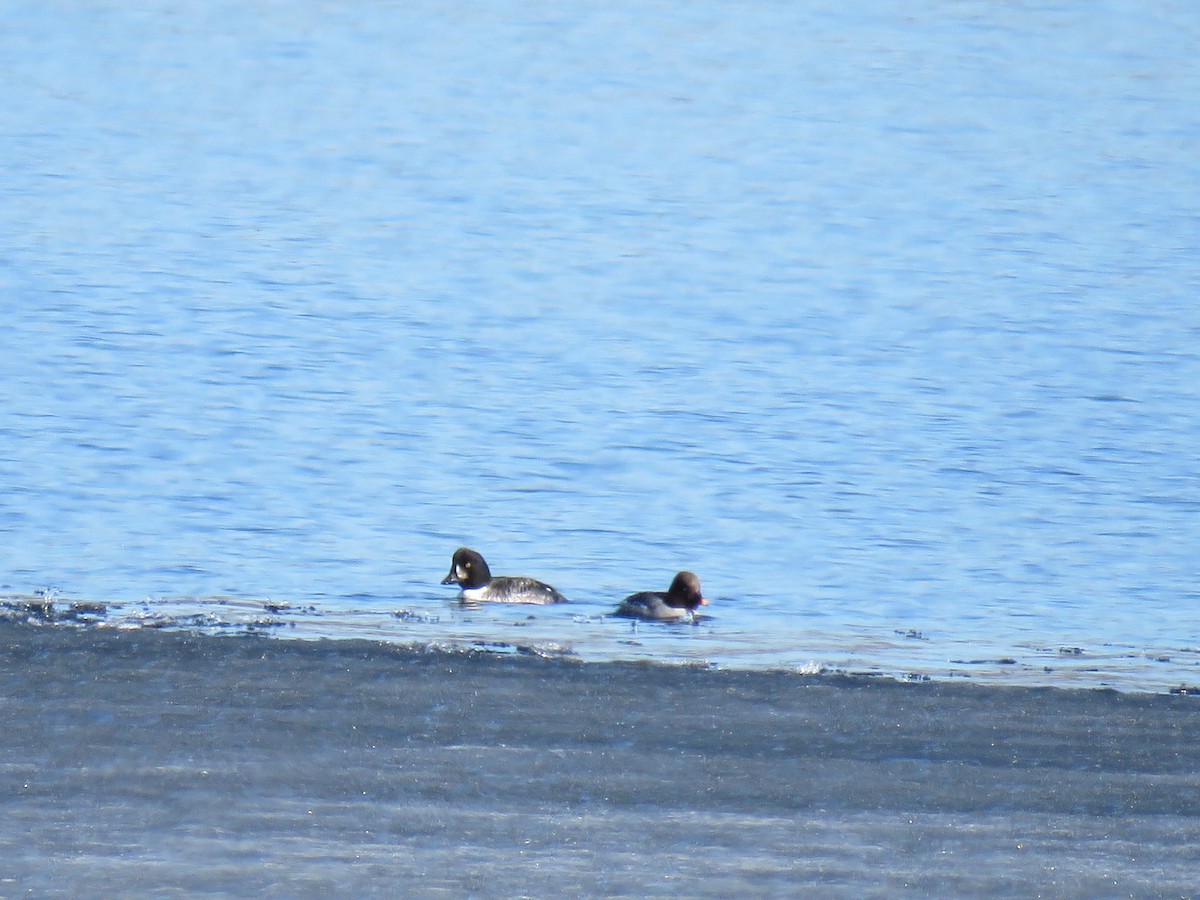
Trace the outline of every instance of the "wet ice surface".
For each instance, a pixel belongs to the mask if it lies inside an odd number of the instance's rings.
[[[0,770],[7,788],[0,826],[0,895],[197,895],[343,896],[448,895],[790,896],[807,889],[823,896],[947,895],[1184,896],[1191,892],[1200,841],[1200,781],[1193,760],[1200,701],[1193,697],[899,682],[886,679],[722,671],[635,663],[590,664],[493,653],[418,652],[372,641],[296,641],[151,629],[46,628],[0,623]]]
[[[1177,647],[1152,649],[1114,643],[1083,645],[1050,641],[1017,643],[998,652],[995,644],[979,645],[945,634],[873,623],[841,629],[831,636],[816,629],[794,632],[803,644],[789,651],[715,612],[699,616],[694,623],[670,624],[637,622],[610,616],[610,607],[580,603],[547,606],[491,604],[468,606],[452,600],[427,600],[403,605],[365,597],[330,610],[315,605],[228,597],[158,599],[129,604],[76,601],[54,595],[0,596],[0,619],[51,625],[79,625],[121,629],[174,629],[212,634],[228,633],[255,634],[287,639],[364,639],[431,650],[466,651],[571,659],[581,662],[638,661],[743,670],[865,674],[908,680],[971,680],[982,684],[1114,689],[1137,692],[1200,691],[1200,646],[1181,639]]]

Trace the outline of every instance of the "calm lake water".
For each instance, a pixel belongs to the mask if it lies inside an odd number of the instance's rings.
[[[107,622],[245,627],[301,636],[356,636],[762,667],[801,667],[1151,689],[1200,680],[1200,6],[1188,2],[694,3],[151,2],[9,3],[0,49],[0,588],[109,605]],[[564,608],[459,610],[439,582],[461,544],[481,550],[497,573],[540,576],[575,601]],[[628,591],[664,588],[680,567],[702,575],[711,615],[697,627],[632,626],[603,616]]]

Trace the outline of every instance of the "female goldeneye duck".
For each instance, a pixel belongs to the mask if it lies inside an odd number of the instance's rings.
[[[666,592],[645,591],[633,594],[624,599],[613,614],[617,616],[659,621],[678,621],[689,616],[694,619],[696,607],[709,604],[701,592],[700,579],[691,571],[679,571]]]
[[[457,584],[462,588],[461,600],[468,603],[491,602],[542,604],[566,602],[566,598],[550,586],[533,578],[505,576],[493,577],[486,562],[481,554],[468,548],[459,548],[453,555],[450,571],[442,581],[442,585]]]

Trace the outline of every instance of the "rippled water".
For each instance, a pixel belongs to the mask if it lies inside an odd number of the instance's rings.
[[[629,655],[751,666],[816,666],[1154,688],[1200,678],[1200,152],[1200,13],[1191,3],[1031,4],[650,4],[235,4],[15,4],[0,42],[0,583],[8,593],[110,603],[109,621],[285,622],[268,632],[532,646],[594,658]],[[438,583],[460,543],[481,549],[497,573],[537,575],[576,601],[560,610],[456,610]],[[602,617],[629,590],[661,588],[684,566],[702,575],[712,615],[697,628],[632,627]]]

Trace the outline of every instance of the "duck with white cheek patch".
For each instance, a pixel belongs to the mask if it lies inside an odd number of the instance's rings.
[[[450,571],[442,581],[442,585],[457,584],[462,588],[461,600],[466,603],[498,602],[502,603],[545,604],[566,602],[566,598],[551,586],[535,579],[521,576],[492,576],[488,565],[480,553],[468,548],[459,548],[453,555]]]

